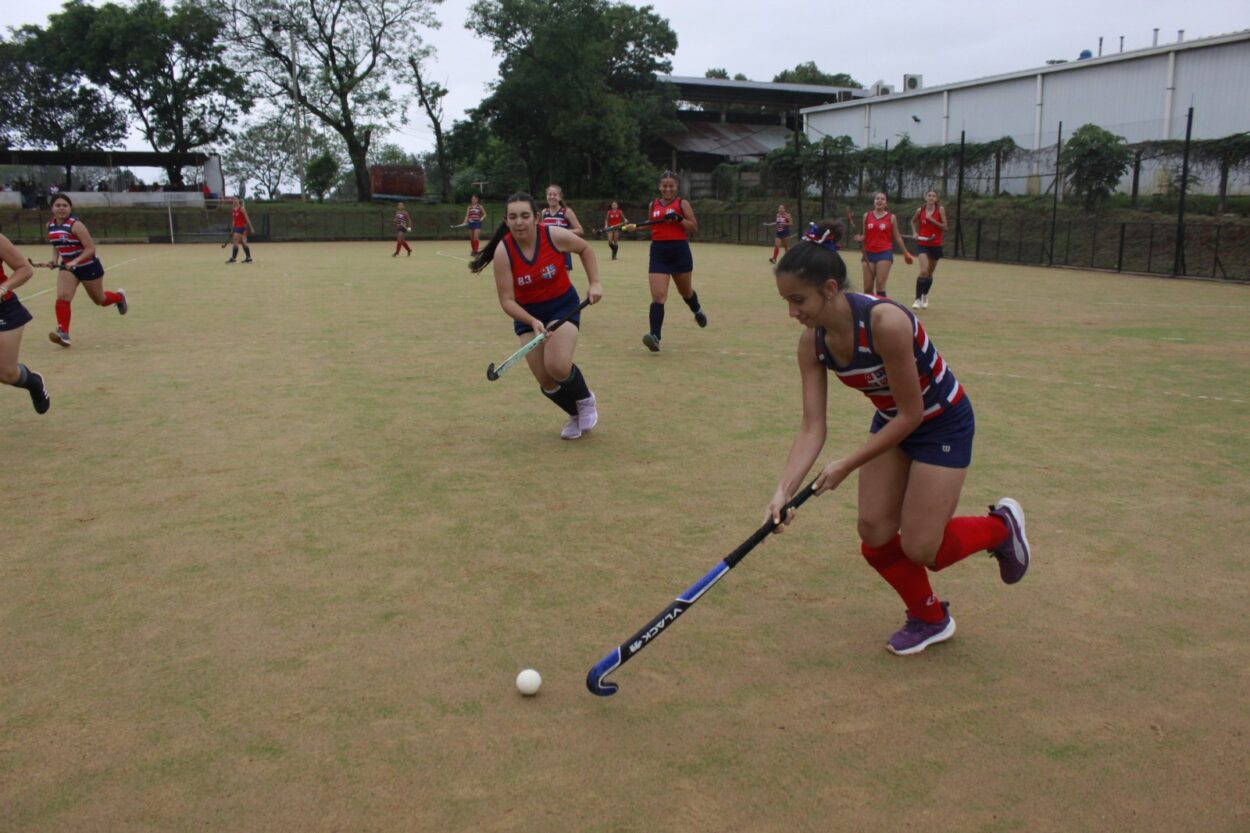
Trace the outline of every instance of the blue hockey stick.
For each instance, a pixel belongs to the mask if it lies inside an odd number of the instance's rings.
[[[770,517],[762,526],[737,548],[682,594],[663,611],[624,643],[611,651],[589,671],[586,682],[588,690],[595,695],[607,697],[615,694],[619,687],[616,683],[606,682],[604,678],[630,659],[660,635],[755,547],[774,531],[777,525]],[[790,510],[799,508],[814,492],[815,480],[799,492],[780,512],[783,519]]]

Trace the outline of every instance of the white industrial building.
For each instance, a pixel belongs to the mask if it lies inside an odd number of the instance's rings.
[[[905,136],[918,145],[959,143],[962,130],[968,142],[988,142],[1010,136],[1025,152],[1003,169],[1000,190],[1012,193],[1038,193],[1048,188],[1060,122],[1065,140],[1079,127],[1091,122],[1125,138],[1129,143],[1184,138],[1188,108],[1194,108],[1193,139],[1213,139],[1250,131],[1250,30],[1186,41],[1180,31],[1176,42],[925,89],[921,75],[905,76],[901,93],[878,83],[875,96],[802,109],[807,136],[815,142],[823,136],[849,136],[859,147],[895,145]],[[1140,181],[1143,194],[1163,188],[1173,175],[1174,160],[1143,161]],[[1229,194],[1250,194],[1250,174],[1242,169],[1229,182]],[[1208,176],[1194,190],[1213,194],[1217,184]],[[1122,188],[1127,190],[1131,175],[1126,175]]]

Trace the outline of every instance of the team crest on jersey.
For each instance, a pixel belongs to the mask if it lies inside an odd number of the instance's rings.
[[[556,266],[552,264],[548,264],[542,269],[541,280],[553,280],[556,276]]]

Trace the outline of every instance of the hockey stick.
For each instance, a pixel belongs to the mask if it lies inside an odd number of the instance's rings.
[[[486,375],[489,381],[496,381],[500,375],[523,358],[547,339],[551,333],[565,323],[574,314],[586,308],[590,302],[589,297],[582,301],[575,311],[559,319],[549,326],[545,332],[538,335],[497,366],[492,362],[488,367]]]
[[[626,223],[615,226],[610,226],[594,230],[596,235],[609,232],[618,231],[631,232],[637,229],[662,224],[669,221],[663,218],[656,220],[651,220],[640,223]]]
[[[467,227],[467,223],[459,223],[461,224],[449,225],[449,229],[455,229]]]
[[[605,682],[605,677],[630,659],[655,639],[756,546],[775,530],[777,523],[770,517],[762,526],[737,548],[628,640],[612,650],[589,671],[586,682],[588,690],[593,694],[606,697],[615,694],[619,687],[616,683]],[[798,509],[814,492],[815,479],[782,508],[780,515],[783,519],[790,510]]]

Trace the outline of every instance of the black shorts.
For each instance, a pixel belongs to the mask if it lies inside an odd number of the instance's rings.
[[[688,240],[667,240],[665,241],[652,241],[650,249],[649,273],[673,275],[689,273],[693,272],[693,260]]]
[[[79,282],[103,278],[105,273],[102,265],[98,258],[93,258],[92,260],[69,270]]]
[[[6,300],[0,301],[0,331],[9,331],[21,328],[33,318],[27,309],[21,304],[16,295],[12,295]]]
[[[943,248],[939,245],[918,245],[919,254],[924,255],[935,261],[943,258]]]
[[[547,325],[571,313],[567,323],[580,328],[580,312],[578,308],[581,302],[578,294],[575,288],[571,287],[567,292],[556,298],[530,304],[519,304],[525,311]],[[532,326],[513,319],[514,332],[518,336],[533,335]]]

